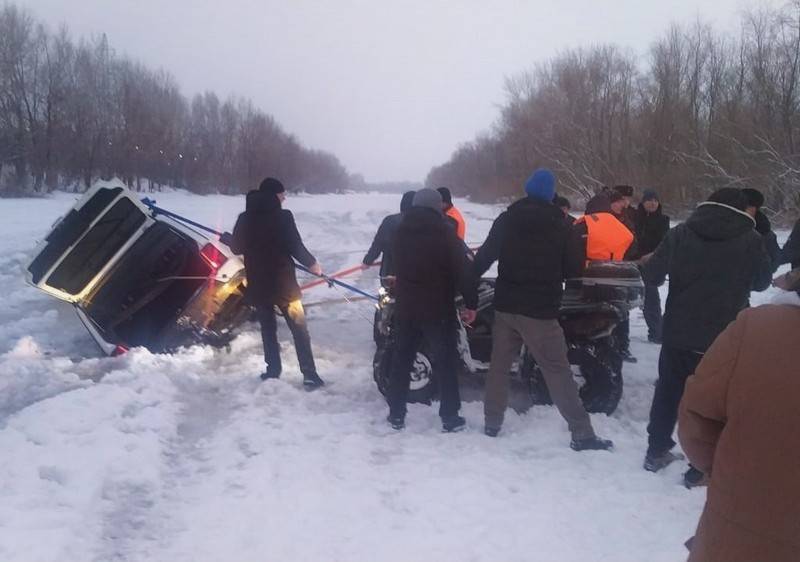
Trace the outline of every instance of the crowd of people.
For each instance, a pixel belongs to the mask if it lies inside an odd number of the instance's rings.
[[[447,188],[404,193],[399,213],[384,218],[362,263],[367,268],[381,256],[381,280],[392,279],[396,301],[395,332],[397,340],[388,392],[388,422],[396,431],[404,429],[411,368],[421,339],[426,341],[439,384],[442,431],[455,432],[466,426],[459,407],[456,295],[464,298],[459,320],[469,326],[476,317],[478,279],[497,262],[491,361],[485,389],[484,433],[491,438],[499,436],[508,402],[508,375],[524,344],[540,367],[551,397],[570,430],[573,450],[613,450],[613,442],[597,436],[580,399],[567,356],[567,345],[558,318],[565,280],[578,276],[589,261],[624,260],[639,264],[645,288],[643,311],[650,343],[661,345],[657,381],[651,406],[644,469],[656,473],[683,456],[673,451],[675,427],[690,464],[683,478],[687,487],[708,484],[708,498],[696,536],[690,544],[692,562],[785,561],[800,559],[800,436],[800,350],[792,341],[800,331],[800,270],[779,278],[775,284],[787,292],[780,304],[749,309],[750,292],[767,290],[778,267],[785,262],[800,267],[800,220],[782,250],[763,210],[764,196],[755,189],[722,188],[698,205],[687,220],[671,229],[656,192],[644,189],[634,209],[635,189],[627,184],[604,189],[586,203],[584,214],[574,219],[569,201],[556,193],[557,179],[551,171],[539,168],[524,184],[524,195],[496,218],[484,243],[474,255],[465,245],[466,223]],[[295,273],[294,259],[318,276],[323,272],[318,262],[304,246],[291,213],[281,207],[285,192],[279,180],[268,178],[252,192],[229,240],[232,251],[243,255],[248,276],[248,297],[259,312],[266,364],[263,380],[280,377],[281,365],[274,310],[279,308],[292,332],[305,387],[311,391],[324,383],[317,373]],[[630,350],[629,321],[623,321],[614,333],[621,355],[628,363],[637,361]],[[663,315],[658,287],[670,280]]]

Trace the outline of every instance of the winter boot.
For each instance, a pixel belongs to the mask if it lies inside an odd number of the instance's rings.
[[[644,469],[651,472],[657,472],[665,468],[675,461],[685,459],[684,455],[667,450],[659,453],[648,451],[644,463]]]
[[[500,431],[500,427],[485,426],[484,431],[485,435],[491,437],[497,437]]]
[[[683,478],[684,485],[688,490],[696,487],[707,486],[708,484],[708,479],[704,473],[690,465],[689,469],[684,473]]]
[[[323,380],[315,373],[309,375],[304,375],[303,386],[307,391],[312,391],[325,385]]]
[[[404,417],[402,416],[394,416],[390,414],[387,417],[387,421],[393,429],[398,431],[403,430],[405,426]]]
[[[633,355],[629,349],[623,349],[619,351],[621,357],[624,362],[634,364],[638,362],[637,358]]]
[[[593,437],[581,439],[571,439],[570,448],[575,451],[600,450],[613,450],[613,442],[610,440],[602,439],[594,435]]]
[[[282,373],[279,369],[275,369],[268,367],[266,371],[259,376],[262,381],[266,381],[270,379],[278,379]]]
[[[462,416],[454,415],[456,416],[442,417],[442,424],[443,432],[457,432],[463,430],[466,426],[466,420]]]

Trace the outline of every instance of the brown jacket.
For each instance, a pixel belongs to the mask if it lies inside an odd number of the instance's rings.
[[[693,376],[688,379],[680,410],[679,433],[681,444],[693,465],[710,476],[706,505],[700,520],[689,562],[800,562],[800,303],[796,305],[769,305],[743,311],[712,345]]]

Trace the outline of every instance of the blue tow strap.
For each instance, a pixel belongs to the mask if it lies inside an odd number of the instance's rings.
[[[223,232],[216,230],[177,214],[157,206],[155,200],[148,198],[144,198],[140,201],[154,212],[154,216],[160,214],[180,221],[215,235],[219,237],[223,237]],[[294,262],[295,268],[319,278],[323,279],[327,282],[329,286],[337,285],[350,291],[375,301],[379,301],[379,297],[368,293],[356,287],[324,275],[319,276],[314,274],[307,268]]]

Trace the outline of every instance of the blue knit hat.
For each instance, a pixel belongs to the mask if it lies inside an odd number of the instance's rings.
[[[553,173],[549,169],[541,168],[534,172],[532,176],[527,181],[525,185],[525,191],[529,197],[541,200],[548,202],[552,202],[555,195],[555,187],[556,179]]]

